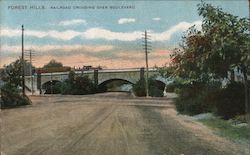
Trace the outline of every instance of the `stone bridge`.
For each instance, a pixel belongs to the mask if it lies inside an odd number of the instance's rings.
[[[75,71],[76,75],[86,75],[91,79],[93,80],[96,85],[100,85],[104,83],[107,83],[114,80],[122,80],[132,84],[134,84],[141,79],[146,76],[144,69],[145,68],[134,68],[132,69],[115,69],[99,70],[79,71]],[[56,72],[54,73],[43,73],[39,75],[35,75],[32,77],[29,76],[25,77],[25,84],[28,90],[32,90],[37,94],[40,92],[44,85],[49,83],[52,82],[62,82],[67,79],[68,79],[69,72]],[[165,84],[167,83],[167,80],[159,76],[159,75],[156,69],[149,69],[149,77],[153,77],[154,76],[156,80],[160,81]],[[32,87],[33,84],[33,89]]]

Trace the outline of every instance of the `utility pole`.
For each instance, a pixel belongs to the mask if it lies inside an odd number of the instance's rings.
[[[30,48],[29,50],[24,50],[29,52],[29,57],[30,67],[29,65],[30,69],[30,74],[31,86],[31,90],[33,96],[34,87],[33,82],[32,68],[32,60],[33,62],[32,57],[32,53],[33,55],[32,51],[33,52]]]
[[[33,84],[33,80],[32,67],[32,50],[30,50],[30,71],[31,85],[31,90],[33,96],[34,87]]]
[[[24,58],[24,27],[22,24],[22,56],[21,61],[22,75],[22,95],[25,96],[25,73]]]
[[[148,51],[151,49],[148,48],[149,44],[148,46],[149,42],[148,41],[149,37],[146,30],[145,29],[144,38],[144,48],[145,52],[146,66],[146,77],[145,82],[146,96],[147,98],[149,95],[149,81],[148,83],[149,74],[148,69],[149,71],[148,66]]]

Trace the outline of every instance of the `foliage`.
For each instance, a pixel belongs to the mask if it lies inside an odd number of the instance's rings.
[[[1,108],[12,108],[17,106],[26,105],[30,104],[30,100],[26,97],[28,96],[22,97],[24,96],[20,95],[20,91],[18,90],[16,86],[10,83],[6,83],[1,89],[1,97],[2,101],[1,104]]]
[[[62,83],[61,86],[61,93],[64,94],[81,95],[87,94],[91,94],[96,92],[96,88],[92,80],[89,79],[88,76],[76,76],[76,75],[72,70],[69,74],[69,78]]]
[[[220,84],[216,82],[207,84],[199,82],[195,82],[189,84],[183,85],[183,88],[179,90],[179,97],[175,100],[177,110],[181,113],[192,115],[208,112],[210,112],[214,111],[215,106],[214,104],[216,99],[215,97],[220,87]]]
[[[21,86],[22,77],[21,79],[22,71],[22,69],[21,60],[19,59],[14,62],[13,62],[7,66],[6,67],[2,75],[2,79],[3,81],[11,84],[15,87]]]
[[[77,76],[75,79],[73,87],[73,92],[71,92],[75,95],[78,95],[91,94],[95,93],[95,86],[93,82],[87,77],[89,76]]]
[[[244,85],[241,83],[233,82],[227,86],[227,88],[222,89],[218,94],[218,95],[216,98],[216,104],[217,114],[221,116],[225,119],[227,119],[235,117],[236,115],[240,115],[245,113],[244,108]]]
[[[6,66],[6,67],[2,73],[1,74],[1,79],[5,82],[13,84],[15,87],[20,86],[21,86],[22,77],[21,79],[22,73],[22,61],[21,59],[17,59],[17,60]],[[24,67],[25,75],[30,75],[30,67],[32,67],[32,69],[36,68],[29,63],[30,62],[24,61]]]
[[[143,97],[141,96],[146,96],[146,92],[145,88],[146,90],[145,83],[145,79],[143,78],[144,79],[140,79],[137,83],[133,85],[133,92],[134,92],[136,96]]]
[[[5,83],[1,89],[1,108],[10,108],[18,106],[30,104],[32,102],[27,98],[29,97],[20,95],[20,91],[19,89],[21,85],[22,79],[21,74],[22,76],[22,60],[20,59],[18,59],[7,66],[1,74],[1,78]],[[30,65],[29,63],[25,61],[24,64],[26,66]]]
[[[49,63],[44,65],[43,68],[48,68],[59,67],[63,67],[63,64],[60,62],[55,61],[57,60],[52,59]]]
[[[175,69],[173,75],[187,79],[196,83],[203,83],[202,86],[195,84],[188,85],[180,90],[179,98],[176,100],[177,110],[183,113],[194,114],[210,111],[214,108],[217,113],[225,118],[230,118],[238,114],[242,114],[244,111],[244,90],[242,85],[233,83],[234,78],[231,78],[231,83],[227,88],[219,90],[220,89],[214,88],[210,89],[209,83],[215,79],[222,79],[228,77],[228,71],[232,72],[236,68],[243,72],[244,80],[247,81],[247,72],[249,72],[249,68],[250,58],[249,54],[250,44],[250,39],[249,20],[245,18],[240,18],[227,13],[223,12],[221,8],[216,8],[209,4],[203,3],[198,5],[198,14],[203,17],[202,25],[200,30],[195,28],[194,26],[189,29],[184,37],[180,49],[175,49],[171,56],[172,60],[172,65]],[[206,107],[208,104],[213,102],[215,104],[213,108]],[[247,94],[247,84],[245,81],[245,97]],[[246,97],[245,104],[247,104],[247,97]],[[211,102],[206,102],[210,100]]]
[[[71,84],[69,79],[66,79],[61,85],[61,94],[66,95],[67,94],[71,94],[72,92],[72,84]]]
[[[230,14],[225,13],[219,8],[215,8],[209,4],[201,3],[198,8],[199,15],[203,17],[202,25],[202,29],[198,31],[195,27],[191,27],[183,38],[183,42],[181,46],[183,50],[177,49],[175,50],[172,56],[173,63],[177,69],[176,72],[179,76],[187,77],[195,79],[210,80],[208,79],[214,78],[227,77],[227,72],[231,70],[236,66],[244,72],[247,67],[247,60],[249,60],[249,54],[248,56],[250,38],[249,35],[249,23],[247,19],[243,18],[239,18]]]

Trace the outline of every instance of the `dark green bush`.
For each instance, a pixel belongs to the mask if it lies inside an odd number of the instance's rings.
[[[69,80],[70,79],[66,79],[61,85],[61,91],[60,89],[61,93],[61,94],[66,95],[67,94],[71,94],[72,92],[72,85]]]
[[[96,92],[96,88],[93,82],[87,77],[89,76],[77,76],[73,78],[70,78],[64,81],[61,85],[61,90],[60,90],[62,94],[80,95],[91,94],[92,94]]]
[[[14,86],[9,83],[6,83],[1,89],[1,108],[13,108],[18,106],[27,105],[31,103],[31,102],[28,98],[27,96],[23,96],[21,95],[19,90]]]
[[[61,93],[61,89],[62,83],[61,82],[57,82],[54,86],[53,84],[52,91],[54,94],[60,94]]]
[[[244,114],[245,110],[244,101],[244,87],[243,83],[232,82],[225,88],[221,89],[216,98],[216,110],[217,114],[221,116],[225,119],[227,119],[235,117],[236,115],[240,115]]]
[[[140,79],[137,83],[133,85],[133,92],[134,92],[136,96],[143,97],[141,96],[146,96],[145,85],[145,79]]]
[[[95,93],[95,86],[93,82],[91,82],[93,81],[89,79],[88,76],[79,76],[75,78],[75,82],[73,86],[73,92],[71,92],[75,95],[78,95],[91,94]]]
[[[215,97],[218,91],[219,87],[219,85],[211,83],[209,84],[201,83],[195,82],[197,83],[188,84],[184,87],[179,90],[179,97],[175,100],[177,111],[179,111],[181,113],[192,115],[198,114],[206,112],[211,112],[214,110],[215,104]]]

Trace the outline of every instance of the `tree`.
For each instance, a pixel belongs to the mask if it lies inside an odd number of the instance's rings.
[[[249,62],[250,58],[249,54],[250,44],[250,39],[249,20],[245,18],[240,18],[227,13],[223,12],[221,8],[216,8],[209,4],[203,3],[198,5],[198,11],[199,15],[203,17],[202,26],[201,30],[196,29],[195,27],[191,27],[183,38],[183,42],[181,46],[181,50],[175,50],[174,54],[172,55],[172,59],[175,66],[177,75],[185,77],[192,78],[196,80],[207,82],[211,79],[220,78],[227,78],[228,74],[228,70],[232,72],[236,68],[242,71],[244,76],[245,86],[245,108],[247,113],[248,107],[247,76],[247,72],[249,72]]]
[[[60,62],[55,61],[57,60],[52,59],[49,63],[44,65],[43,68],[48,68],[59,67],[63,67],[63,64]]]
[[[69,74],[68,79],[65,80],[61,85],[61,92],[62,94],[66,94],[79,95],[92,94],[96,92],[96,88],[92,80],[89,79],[88,76],[84,76],[82,75],[78,76],[74,73],[76,72],[71,71]]]
[[[6,67],[4,71],[2,73],[2,80],[7,83],[10,83],[16,87],[21,86],[22,77],[21,79],[22,71],[22,69],[21,60],[19,59],[14,62],[13,62],[7,66]]]
[[[9,107],[13,107],[23,105],[30,104],[31,101],[29,100],[27,96],[24,96],[20,95],[20,91],[19,87],[23,84],[21,84],[22,78],[21,79],[22,71],[21,59],[19,59],[7,66],[1,74],[1,77],[2,79],[5,83],[3,87],[1,89],[1,97],[3,101],[3,103],[1,103],[1,108]],[[25,60],[24,65],[25,63],[27,67],[27,65],[28,64]]]

